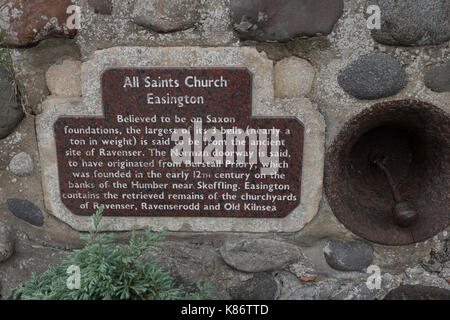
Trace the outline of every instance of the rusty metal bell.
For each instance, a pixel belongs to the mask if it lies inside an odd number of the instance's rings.
[[[449,226],[450,214],[450,115],[443,110],[426,102],[414,100],[401,100],[379,103],[363,111],[345,124],[327,151],[326,157],[324,186],[328,202],[335,216],[352,232],[366,239],[377,243],[391,245],[404,245],[426,240]]]

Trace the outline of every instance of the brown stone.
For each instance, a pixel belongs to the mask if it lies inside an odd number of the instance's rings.
[[[68,7],[72,5],[71,0],[45,0],[37,1],[15,0],[9,0],[0,7],[0,26],[5,32],[5,38],[1,40],[11,46],[22,47],[31,45],[37,43],[42,40],[52,37],[73,37],[77,33],[76,29],[69,29],[66,23],[70,15],[66,13]]]

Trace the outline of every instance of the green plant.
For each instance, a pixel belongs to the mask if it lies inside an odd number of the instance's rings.
[[[0,67],[3,67],[8,73],[11,79],[12,85],[14,88],[14,97],[11,97],[11,99],[16,99],[21,105],[25,113],[25,103],[24,99],[19,90],[19,86],[14,68],[13,61],[11,54],[11,50],[8,43],[6,39],[6,31],[0,27]]]
[[[6,32],[1,27],[0,30],[0,44],[2,47],[0,50],[0,66],[4,67],[6,69],[13,80],[15,83],[15,74],[13,66],[13,63],[11,55],[11,51],[9,47],[8,43],[6,40]]]
[[[37,277],[34,273],[32,279],[16,288],[14,292],[14,298],[38,300],[99,300],[103,299],[110,300],[120,299],[133,300],[169,300],[192,299],[198,300],[213,299],[210,293],[210,284],[203,286],[198,284],[199,293],[188,293],[181,287],[175,288],[171,276],[156,265],[150,258],[143,260],[143,255],[150,246],[159,245],[164,238],[165,229],[159,233],[147,229],[144,237],[136,238],[134,231],[128,245],[117,245],[114,240],[114,234],[102,232],[108,225],[100,225],[103,207],[92,216],[93,228],[90,228],[88,235],[80,238],[87,241],[86,246],[79,250],[74,250],[63,263],[56,267],[50,266],[48,270]],[[80,289],[70,289],[66,282],[70,276],[66,271],[72,266],[78,266],[80,273]]]

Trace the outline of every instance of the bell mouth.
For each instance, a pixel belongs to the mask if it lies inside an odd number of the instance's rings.
[[[449,223],[450,199],[450,117],[446,112],[430,104],[414,100],[402,100],[376,104],[360,113],[345,124],[327,152],[325,168],[325,191],[329,204],[335,215],[349,230],[366,239],[380,244],[397,245],[409,244],[426,240],[447,227]],[[409,216],[410,221],[402,220],[399,215]],[[392,178],[392,184],[387,177],[386,169]],[[418,215],[412,218],[411,211],[415,211]],[[386,170],[379,169],[382,162]]]

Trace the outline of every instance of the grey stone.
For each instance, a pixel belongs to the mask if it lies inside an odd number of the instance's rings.
[[[339,85],[349,94],[359,99],[379,99],[395,95],[403,89],[407,83],[407,75],[402,65],[395,58],[383,53],[376,53],[361,57],[339,73],[338,80]]]
[[[175,286],[182,285],[187,290],[193,292],[197,289],[197,283],[211,283],[214,296],[220,299],[230,299],[227,288],[235,286],[244,281],[248,280],[251,276],[232,269],[225,264],[217,251],[210,243],[197,240],[193,243],[185,240],[183,241],[166,241],[160,246],[149,248],[141,259],[151,259],[164,270],[170,273],[175,280]]]
[[[318,274],[318,273],[315,267],[308,258],[307,258],[302,254],[301,258],[298,262],[288,266],[289,271],[296,275],[298,278],[307,280],[311,280],[317,278]]]
[[[443,242],[432,248],[431,252],[429,257],[422,259],[421,264],[422,268],[428,272],[435,273],[441,273],[450,261],[450,252],[449,241],[447,240]]]
[[[436,260],[432,259],[424,259],[421,264],[424,269],[429,272],[434,272],[438,273],[442,270],[443,266]]]
[[[25,152],[20,152],[12,158],[8,166],[9,171],[20,177],[24,177],[29,175],[32,173],[34,166],[33,160],[29,154]]]
[[[348,242],[337,240],[329,240],[324,248],[324,253],[327,263],[334,269],[342,271],[357,271],[366,269],[372,262],[374,256],[372,247],[366,244],[354,242]]]
[[[3,262],[10,258],[13,253],[14,249],[14,237],[13,239],[11,228],[2,222],[0,222],[0,262]]]
[[[300,281],[296,276],[289,272],[283,271],[276,273],[275,277],[279,285],[279,293],[278,300],[368,300],[381,299],[391,290],[400,284],[400,279],[387,273],[382,275],[381,281],[379,289],[373,290],[369,289],[367,285],[367,275],[363,274],[357,277],[348,279],[330,278],[307,282]]]
[[[418,285],[403,285],[391,291],[386,295],[385,300],[450,300],[450,291],[442,288],[433,287]]]
[[[226,243],[221,247],[220,252],[225,262],[230,266],[238,270],[246,272],[261,272],[281,269],[288,265],[298,261],[302,256],[299,248],[291,244],[283,242],[267,239],[246,239],[227,243]]]
[[[301,36],[311,37],[319,35],[326,35],[331,33],[334,25],[341,16],[343,12],[343,0],[281,0],[277,1],[269,0],[231,0],[231,8],[232,22],[241,39],[246,40],[269,41],[277,41],[284,42]]]
[[[274,278],[271,274],[267,273],[256,273],[252,278],[237,285],[229,289],[230,295],[233,300],[273,300],[276,298],[278,290],[278,285]]]
[[[113,5],[112,0],[88,0],[88,4],[93,8],[94,12],[103,15],[111,15],[113,9]]]
[[[8,199],[7,202],[8,209],[17,217],[35,226],[43,226],[44,222],[44,218],[41,210],[31,202],[26,200]]]
[[[441,278],[440,273],[430,272],[424,269],[422,265],[418,265],[413,267],[405,269],[402,284],[407,285],[418,285],[418,284],[426,286],[437,287],[446,289],[450,289],[450,285],[446,281],[445,279]]]
[[[381,29],[372,29],[372,37],[378,42],[389,45],[406,46],[436,45],[450,40],[450,2],[447,0],[430,0],[426,1],[420,0],[406,0],[402,1],[394,0],[369,0],[367,5],[378,5],[381,10]]]
[[[164,33],[185,30],[193,27],[200,19],[200,13],[199,9],[201,4],[199,0],[138,0],[135,5],[133,14],[134,16],[134,22],[139,25],[155,31]]]
[[[442,265],[442,269],[439,274],[439,277],[446,279],[450,279],[450,261]]]
[[[450,92],[450,61],[441,65],[434,66],[429,68],[425,73],[424,81],[426,86],[433,91],[438,92]]]
[[[10,134],[20,122],[23,119],[24,115],[22,108],[18,102],[17,102],[15,90],[13,82],[7,69],[0,67],[0,139],[4,138]]]
[[[436,250],[432,250],[431,255],[432,258],[440,262],[441,263],[445,263],[450,261],[450,240],[446,240],[442,245],[442,246],[440,249]]]

